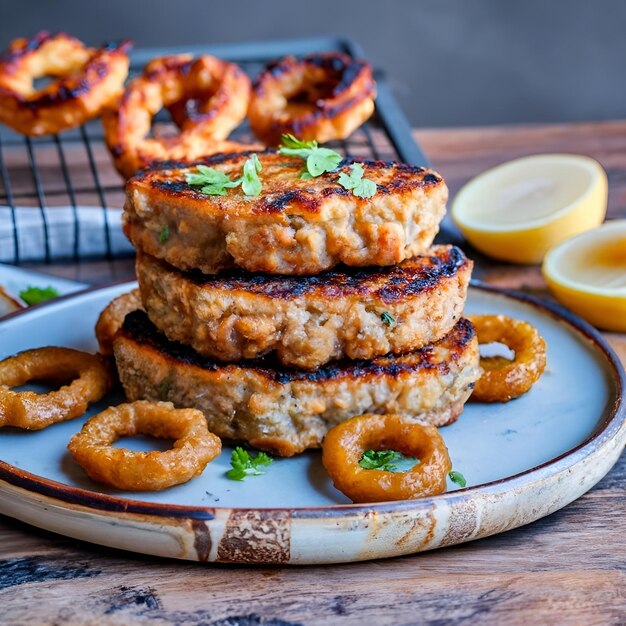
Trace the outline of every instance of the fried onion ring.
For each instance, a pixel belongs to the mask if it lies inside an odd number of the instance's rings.
[[[63,33],[51,35],[45,30],[28,39],[15,39],[0,59],[0,120],[15,130],[26,135],[35,136],[58,133],[78,126],[100,114],[104,108],[120,96],[129,69],[128,53],[130,42],[126,41],[116,44],[110,44],[98,49],[87,48],[78,40]],[[54,78],[52,82],[40,90],[34,89],[33,80],[46,76]]]
[[[398,415],[385,415],[365,414],[342,422],[330,430],[324,439],[322,462],[331,477],[336,488],[356,502],[373,502],[410,499],[442,493],[446,488],[446,477],[452,467],[446,446],[436,427],[421,425],[407,420]],[[407,472],[394,472],[364,469],[358,464],[367,449],[381,450],[392,449],[417,458],[420,462]]]
[[[259,139],[271,145],[278,145],[282,133],[290,133],[303,140],[316,140],[320,142],[346,138],[373,114],[376,89],[371,67],[367,62],[335,52],[312,54],[300,59],[290,56],[271,64],[255,80],[248,114],[251,128]]]
[[[143,310],[143,306],[140,292],[137,287],[130,292],[120,295],[109,303],[101,313],[97,321],[95,328],[95,333],[99,346],[99,351],[102,356],[113,356],[113,340],[116,334],[121,327],[127,314],[136,310]]]
[[[197,409],[176,409],[172,403],[139,401],[133,403],[111,407],[91,418],[85,423],[81,431],[73,436],[68,446],[70,453],[91,479],[123,490],[134,491],[151,491],[160,490],[186,482],[201,474],[208,463],[221,453],[221,440],[208,431],[206,417]],[[120,438],[133,436],[137,434],[144,434],[159,438],[174,439],[173,447],[165,452],[137,452],[111,445]]]
[[[472,393],[471,400],[481,402],[505,402],[519,397],[529,391],[541,376],[546,366],[546,344],[536,328],[526,322],[501,315],[473,315],[469,317],[476,330],[480,345],[496,342],[504,344],[515,353],[514,359],[510,360],[503,357],[481,357],[480,362],[483,372]]]
[[[193,59],[192,55],[176,55],[154,59],[145,67],[142,75],[131,82],[122,96],[118,110],[108,109],[103,116],[105,139],[117,169],[125,178],[129,178],[138,170],[157,160],[190,160],[217,153],[237,152],[262,146],[252,146],[224,140],[246,115],[250,93],[250,82],[247,76],[237,65],[206,55]],[[181,132],[176,136],[149,137],[153,117],[164,107],[169,109]]]
[[[75,418],[84,414],[89,403],[100,400],[110,388],[112,383],[111,375],[105,363],[98,356],[67,348],[57,347],[46,347],[24,351],[0,362],[0,426],[10,426],[30,430],[40,430],[52,424]],[[31,381],[38,381],[63,385],[57,390],[42,395],[31,391],[16,391],[10,388],[26,384]]]

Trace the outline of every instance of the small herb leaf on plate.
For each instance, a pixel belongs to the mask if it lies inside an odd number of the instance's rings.
[[[240,481],[249,475],[256,476],[261,475],[265,473],[258,468],[270,465],[274,460],[264,452],[259,452],[255,457],[247,451],[240,447],[236,447],[231,453],[231,468],[226,474],[230,479]]]

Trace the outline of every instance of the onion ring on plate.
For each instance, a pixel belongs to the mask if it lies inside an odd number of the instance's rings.
[[[143,305],[139,289],[136,288],[129,292],[121,295],[110,302],[100,314],[95,327],[95,333],[99,346],[100,354],[104,356],[113,356],[113,340],[116,334],[121,327],[127,314],[136,310],[143,310]]]
[[[505,345],[515,353],[513,361],[500,356],[492,357],[481,357],[480,364],[484,373],[477,382],[471,396],[471,400],[481,402],[506,402],[527,393],[541,376],[546,366],[546,344],[536,328],[526,322],[501,315],[470,315],[469,319],[475,327],[480,345],[497,342]]]
[[[436,427],[421,425],[407,420],[398,415],[384,415],[366,414],[343,421],[328,432],[324,440],[322,462],[331,477],[336,488],[356,502],[374,502],[409,499],[441,493],[446,490],[446,477],[452,467],[446,446]],[[367,449],[380,450],[392,449],[417,458],[420,462],[407,472],[393,472],[363,468],[358,464]]]
[[[52,424],[82,416],[91,402],[99,401],[111,387],[112,377],[104,361],[98,356],[67,348],[57,347],[45,347],[25,351],[0,361],[0,426],[10,426],[30,430],[40,430]],[[39,381],[63,385],[58,390],[43,394],[39,394],[32,391],[17,391],[10,388],[26,384],[31,381]]]
[[[127,41],[116,44],[110,44],[98,49],[87,48],[78,40],[63,33],[51,35],[45,30],[28,39],[15,39],[0,59],[0,120],[18,132],[32,136],[54,134],[77,126],[97,116],[121,94],[129,68],[128,50],[131,44]],[[33,87],[33,80],[46,76],[56,79],[38,91]]]
[[[172,403],[160,402],[138,401],[109,408],[88,420],[80,432],[73,436],[68,446],[70,453],[91,479],[123,490],[136,491],[144,490],[149,491],[159,490],[188,481],[202,473],[207,464],[221,453],[221,440],[208,431],[206,419],[201,411],[194,409],[176,409]],[[137,452],[111,445],[121,437],[133,436],[137,434],[146,434],[159,438],[174,439],[173,447],[167,451]]]
[[[117,169],[125,178],[129,178],[138,170],[157,160],[191,160],[207,155],[263,148],[224,140],[246,115],[250,93],[250,82],[247,76],[237,65],[206,55],[193,59],[192,55],[175,55],[153,59],[144,69],[142,75],[131,82],[120,100],[118,110],[108,109],[103,116],[105,139]],[[168,108],[180,128],[180,133],[173,136],[149,137],[153,117],[163,108]]]
[[[337,52],[312,54],[300,59],[290,56],[271,64],[255,80],[248,114],[251,128],[257,137],[268,144],[277,145],[283,133],[290,133],[302,140],[314,140],[321,142],[346,138],[373,114],[376,89],[371,66],[367,63]]]

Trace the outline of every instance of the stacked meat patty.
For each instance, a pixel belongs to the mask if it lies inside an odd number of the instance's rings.
[[[361,198],[337,183],[338,173],[349,172],[355,161],[344,159],[337,170],[314,177],[302,177],[302,160],[269,151],[255,154],[260,164],[262,191],[250,197],[237,188],[212,196],[186,182],[200,164],[234,178],[241,176],[248,153],[217,155],[192,164],[166,163],[140,173],[128,182],[124,221],[125,232],[137,249],[137,271],[140,293],[121,297],[109,310],[121,322],[108,324],[120,377],[129,400],[168,400],[179,406],[202,409],[212,432],[286,457],[319,446],[329,427],[360,413],[396,413],[420,423],[443,425],[456,420],[480,373],[477,341],[471,324],[462,318],[472,264],[456,246],[431,246],[447,201],[447,187],[439,174],[423,168],[392,163],[360,161],[366,178],[376,183],[376,194]]]

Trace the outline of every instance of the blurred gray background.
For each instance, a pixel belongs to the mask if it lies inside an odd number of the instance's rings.
[[[361,44],[372,63],[386,70],[398,100],[413,125],[422,127],[473,125],[621,118],[626,110],[626,85],[624,65],[626,58],[626,2],[619,0],[327,0],[109,0],[91,1],[69,0],[0,0],[0,46],[3,50],[12,38],[34,34],[37,30],[66,31],[91,44],[129,37],[139,46],[189,45],[335,34],[349,35]]]

